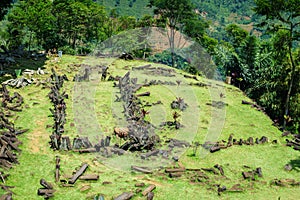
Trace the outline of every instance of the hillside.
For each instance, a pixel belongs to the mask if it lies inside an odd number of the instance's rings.
[[[243,0],[225,1],[203,0],[192,0],[196,8],[210,23],[211,28],[210,29],[209,35],[217,39],[224,39],[225,32],[224,31],[226,25],[234,23],[240,25],[244,29],[256,35],[260,35],[262,33],[255,26],[254,28],[254,23],[258,22],[259,18],[258,16],[254,15],[254,11],[252,9],[255,5],[253,0]],[[147,7],[148,1],[138,0],[117,0],[113,1],[101,0],[97,0],[98,3],[105,6],[109,12],[114,8],[120,16],[133,16],[138,19],[147,14],[149,15],[153,15],[153,8]]]
[[[37,195],[40,179],[44,178],[53,184],[55,191],[53,199],[93,199],[98,194],[102,194],[107,200],[122,193],[131,191],[136,195],[131,199],[145,199],[134,184],[143,182],[142,191],[152,183],[157,187],[153,191],[155,199],[276,199],[299,199],[299,186],[287,186],[289,181],[279,184],[278,179],[299,179],[300,161],[299,153],[286,145],[285,139],[264,113],[248,105],[241,104],[242,100],[252,102],[237,88],[220,82],[199,77],[191,76],[163,65],[141,61],[128,61],[112,58],[79,57],[64,55],[62,58],[50,57],[44,67],[48,74],[34,76],[40,84],[35,84],[19,89],[8,88],[11,92],[16,91],[23,96],[25,103],[22,112],[18,112],[14,118],[15,127],[29,128],[29,131],[19,136],[22,143],[19,155],[19,164],[8,171],[10,175],[4,185],[13,186],[13,199],[43,199]],[[99,81],[101,73],[90,73],[89,81],[79,82],[72,81],[76,74],[83,74],[84,69],[96,69],[100,66],[109,66],[108,71],[112,77],[123,76],[130,71],[130,79],[132,84],[145,84],[135,93],[140,94],[150,91],[150,95],[140,96],[138,101],[148,113],[144,115],[144,119],[153,125],[149,131],[159,136],[160,142],[155,144],[155,149],[160,149],[159,153],[142,159],[147,151],[128,153],[119,156],[109,151],[113,147],[101,148],[99,152],[81,154],[73,151],[54,151],[50,149],[49,144],[53,121],[49,108],[53,108],[48,96],[51,84],[49,80],[52,67],[60,75],[65,74],[70,81],[65,81],[62,90],[69,95],[65,100],[67,117],[63,135],[71,138],[88,136],[93,145],[106,136],[112,136],[111,145],[126,143],[113,135],[114,127],[123,127],[127,125],[124,115],[122,101],[116,101],[121,95],[118,87],[113,87],[118,81]],[[205,149],[217,141],[226,145],[231,133],[236,140],[246,140],[250,137],[260,139],[264,136],[268,138],[268,142],[257,144],[236,144],[212,153]],[[84,162],[89,164],[86,174],[99,174],[99,181],[89,181],[79,180],[73,185],[65,185],[63,180],[68,180],[74,170]],[[170,104],[180,96],[188,106],[185,110],[171,109]],[[180,114],[177,120],[182,126],[176,130],[173,125],[161,127],[161,122],[174,121],[174,111]],[[56,155],[60,157],[60,183],[54,180]],[[186,169],[177,177],[173,174],[165,173],[165,168],[182,167]],[[130,170],[132,165],[143,166],[152,171],[152,174],[145,174]],[[259,173],[247,179],[243,178],[242,173],[254,170],[261,168],[262,178]],[[179,147],[173,142],[174,147],[170,148],[170,141],[175,138],[180,142],[188,142],[191,147]],[[223,168],[224,175],[215,167],[216,163]],[[289,163],[292,167],[291,172],[283,169]],[[1,195],[6,192],[0,190]]]
[[[140,0],[97,0],[98,3],[106,7],[107,11],[109,11],[109,12],[113,9],[115,9],[120,16],[133,16],[137,18],[138,19],[147,14],[149,15],[153,15],[153,9],[147,7],[148,3],[148,1]]]

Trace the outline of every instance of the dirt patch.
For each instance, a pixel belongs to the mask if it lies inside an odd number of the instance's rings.
[[[49,139],[49,132],[48,134],[45,128],[47,119],[40,119],[42,120],[35,121],[36,127],[35,129],[28,133],[28,138],[30,141],[28,146],[29,150],[33,153],[46,153],[47,143]]]
[[[163,184],[159,182],[152,180],[145,180],[145,182],[149,184],[153,184],[157,186],[166,186],[166,184]]]
[[[153,184],[157,186],[166,186],[170,184],[164,184],[160,182],[147,178],[146,179],[144,175],[138,175],[140,176],[136,176],[136,177],[139,181],[144,182],[148,184]]]
[[[169,48],[170,48],[169,43],[169,41],[166,32],[162,32],[160,29],[156,28],[152,28],[151,31],[152,31],[149,40],[149,42],[151,46],[154,53],[159,53]],[[174,44],[176,48],[182,48],[187,47],[191,45],[191,41],[187,40],[185,36],[179,32],[176,32],[175,37],[175,44]],[[169,29],[168,30],[169,32]]]

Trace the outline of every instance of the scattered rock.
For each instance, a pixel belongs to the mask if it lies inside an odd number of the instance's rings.
[[[287,171],[291,171],[293,169],[291,164],[286,164],[284,167],[285,170]]]

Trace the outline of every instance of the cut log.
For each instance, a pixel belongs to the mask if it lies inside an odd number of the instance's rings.
[[[260,178],[261,177],[263,176],[261,167],[257,168],[256,167],[256,172]]]
[[[210,179],[209,178],[204,172],[199,171],[195,172],[197,173],[198,177],[206,179]]]
[[[214,167],[218,169],[221,175],[224,176],[224,172],[222,166],[221,166],[217,164],[214,166]]]
[[[101,185],[106,185],[111,184],[113,183],[109,181],[105,181],[101,183],[103,184]]]
[[[272,144],[277,144],[278,143],[278,139],[277,141],[276,139],[272,141]]]
[[[293,149],[296,150],[300,151],[300,146],[294,145]]]
[[[135,96],[139,97],[146,96],[150,96],[150,92],[145,92],[143,93],[138,94]]]
[[[122,149],[115,147],[113,148],[111,148],[111,152],[118,155],[122,155],[126,153],[126,151]]]
[[[136,67],[131,68],[134,70],[143,70],[148,68],[151,67],[151,64],[147,64],[147,65]]]
[[[201,169],[197,168],[188,168],[185,170],[190,171],[201,171]]]
[[[287,171],[291,171],[293,168],[291,164],[286,164],[284,167],[285,170]]]
[[[169,173],[169,177],[171,178],[175,178],[180,177],[184,174],[182,172],[179,172],[175,173]]]
[[[242,138],[241,137],[238,143],[238,145],[243,145],[243,143],[244,143]]]
[[[56,191],[52,189],[39,188],[41,189],[38,189],[38,193],[36,194],[41,195],[52,194]]]
[[[95,174],[86,174],[88,175],[83,175],[79,177],[79,180],[98,180],[99,179],[99,175]]]
[[[254,141],[253,137],[250,137],[249,136],[248,141],[250,145],[254,145]]]
[[[228,137],[227,147],[229,147],[233,145],[233,140],[232,142],[233,138],[233,134],[230,134],[229,139]]]
[[[69,179],[68,183],[70,184],[74,184],[79,177],[83,174],[88,167],[88,165],[89,164],[86,163],[82,164],[82,165],[79,170],[75,173],[71,179]]]
[[[242,172],[243,178],[246,179],[250,179],[250,177],[253,181],[254,177],[252,172]]]
[[[180,168],[185,169],[185,167],[179,160],[178,163],[177,163],[179,167]]]
[[[15,188],[15,186],[11,186],[3,185],[1,183],[0,187],[1,189],[7,192],[12,193],[14,193],[9,189],[14,188]]]
[[[135,171],[141,172],[147,174],[152,174],[152,171],[144,168],[142,167],[135,166],[131,166],[131,169]]]
[[[116,200],[129,200],[130,199],[135,195],[131,192],[125,192],[115,198],[113,199]]]
[[[21,130],[15,130],[15,134],[18,135],[22,134],[28,131],[30,129],[23,129]]]
[[[2,146],[0,150],[0,157],[6,157],[5,153],[7,150],[7,144],[6,146],[7,143],[3,145]],[[2,143],[2,142],[1,141],[1,143]]]
[[[186,169],[184,168],[168,168],[164,170],[166,171],[164,172],[169,173],[174,173],[181,172],[185,172]]]
[[[242,99],[242,104],[250,105],[254,104],[253,103],[243,100]]]
[[[184,77],[187,78],[193,79],[197,81],[198,81],[197,77],[195,76],[193,76],[185,74]]]
[[[300,185],[299,182],[295,181],[297,180],[291,179],[283,179],[277,180],[279,179],[274,179],[271,184],[274,184],[280,186],[286,186],[290,185],[292,186],[296,186]]]
[[[96,152],[96,148],[86,148],[88,149],[84,149],[74,150],[77,152],[78,151],[80,153],[91,153]]]
[[[244,190],[242,189],[240,184],[236,184],[234,185],[229,189],[226,191],[233,192],[241,192]]]
[[[55,169],[56,167],[55,174],[55,181],[58,182],[59,182],[60,176],[60,159],[57,155],[56,160],[56,165]]]
[[[8,193],[3,195],[0,197],[0,200],[12,200],[12,193]]]
[[[5,184],[5,182],[6,178],[10,175],[9,174],[5,174],[2,172],[0,172],[0,177],[2,182]]]
[[[218,174],[219,174],[215,169],[211,168],[200,168],[204,171],[211,172],[217,175]]]
[[[142,193],[143,196],[146,196],[148,193],[153,191],[156,187],[154,184],[152,184],[148,186]]]
[[[15,155],[10,151],[6,151],[6,154],[9,160],[14,163],[19,163]]]
[[[266,136],[262,136],[260,140],[258,141],[262,144],[267,143],[268,142],[268,138]]]
[[[145,185],[146,184],[142,182],[141,183],[137,183],[136,182],[135,187],[144,187]]]
[[[62,144],[64,144],[66,148],[66,150],[71,150],[72,148],[71,142],[69,137],[68,136],[64,136],[63,138],[62,136]]]
[[[79,191],[83,192],[88,190],[92,188],[91,187],[90,185],[85,185],[79,189],[81,190]]]
[[[146,85],[138,84],[133,88],[133,93],[137,92],[139,90]],[[150,94],[149,93],[149,95],[150,95]]]
[[[141,158],[144,159],[145,159],[151,156],[156,156],[159,152],[159,150],[155,150],[151,151],[141,155]]]
[[[111,136],[110,138],[110,136],[106,136],[104,144],[106,147],[110,145]]]
[[[9,140],[6,140],[7,144],[14,150],[19,151],[17,152],[21,152],[21,150],[20,147],[19,149],[17,145],[13,143]],[[5,140],[3,137],[2,138]]]
[[[52,184],[48,183],[45,179],[40,179],[40,184],[46,189],[53,189],[53,188]]]
[[[214,145],[216,146],[212,146],[210,149],[210,152],[213,153],[220,150],[221,149],[220,146]]]
[[[221,195],[221,193],[227,190],[226,186],[221,186],[223,187],[219,186],[217,190],[218,191],[218,195]]]
[[[153,200],[154,196],[154,193],[153,192],[149,192],[147,196],[147,200]]]
[[[4,168],[10,169],[12,166],[12,165],[9,161],[2,159],[0,159],[0,166]]]

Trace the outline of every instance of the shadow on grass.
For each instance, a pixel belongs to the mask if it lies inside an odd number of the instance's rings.
[[[298,159],[292,160],[288,163],[292,166],[292,169],[298,172],[300,172],[300,156]]]
[[[13,77],[16,78],[16,70],[21,70],[22,73],[25,69],[36,70],[39,68],[44,69],[45,62],[49,59],[45,56],[41,56],[43,57],[38,57],[34,59],[30,58],[23,58],[25,57],[18,58],[14,58],[15,62],[7,66],[3,66],[3,71],[1,71],[0,79],[0,83],[4,82],[6,80],[11,78],[9,77],[8,77],[4,74],[9,74]]]

